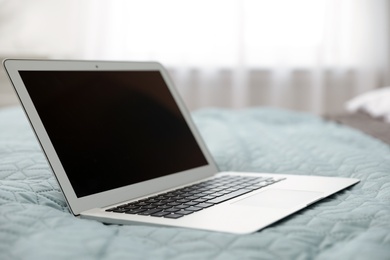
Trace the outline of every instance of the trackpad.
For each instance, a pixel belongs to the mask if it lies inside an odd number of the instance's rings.
[[[299,206],[303,204],[309,204],[322,198],[322,192],[305,191],[297,190],[273,189],[267,190],[241,200],[234,204],[242,205],[273,208],[287,208]]]

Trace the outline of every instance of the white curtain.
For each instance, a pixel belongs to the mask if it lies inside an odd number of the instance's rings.
[[[174,80],[186,103],[192,109],[208,106],[240,107],[253,106],[275,106],[307,111],[319,114],[340,112],[346,100],[359,93],[390,84],[390,28],[390,6],[388,0],[192,0],[185,1],[175,0],[108,0],[60,1],[38,0],[33,4],[26,0],[11,0],[31,6],[24,15],[24,36],[21,30],[18,43],[23,47],[14,51],[37,52],[50,57],[63,58],[134,60],[157,60],[168,67]],[[0,44],[2,30],[0,25]],[[21,38],[28,40],[22,43]]]

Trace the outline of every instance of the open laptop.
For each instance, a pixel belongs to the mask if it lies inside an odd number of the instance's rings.
[[[73,215],[106,223],[163,225],[242,234],[257,231],[307,206],[358,182],[358,179],[261,173],[233,172],[219,172],[215,163],[167,73],[161,64],[152,62],[63,61],[57,60],[18,60],[8,59],[3,63],[50,165],[63,192]]]

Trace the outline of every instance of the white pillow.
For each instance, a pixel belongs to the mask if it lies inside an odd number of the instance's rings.
[[[366,113],[376,118],[383,118],[384,121],[390,123],[390,86],[370,91],[360,95],[350,100],[345,104],[345,108],[350,112],[354,112],[361,111]]]

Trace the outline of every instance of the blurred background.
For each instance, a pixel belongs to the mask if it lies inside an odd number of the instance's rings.
[[[251,106],[273,106],[319,114],[336,114],[343,111],[344,103],[352,97],[370,90],[390,85],[390,0],[190,0],[145,0],[141,1],[125,0],[0,0],[0,58],[35,58],[152,61],[159,61],[167,67],[183,98],[191,110],[206,107],[222,107],[239,108]],[[2,67],[0,75],[0,106],[15,105],[17,100]]]

